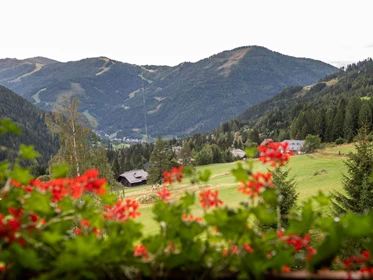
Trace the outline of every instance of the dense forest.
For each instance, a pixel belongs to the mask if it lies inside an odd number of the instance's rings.
[[[265,138],[271,138],[275,140],[294,139],[304,139],[308,134],[319,135],[324,142],[333,142],[341,138],[346,141],[351,142],[356,135],[357,129],[367,123],[369,132],[372,131],[373,93],[373,62],[371,58],[367,60],[349,65],[337,73],[327,76],[314,85],[305,87],[295,86],[287,88],[278,95],[269,100],[249,108],[232,121],[223,123],[219,128],[213,131],[212,136],[222,139],[239,132],[243,143],[257,142],[260,135],[259,141]]]
[[[58,149],[58,139],[52,137],[45,123],[45,113],[26,100],[5,87],[0,86],[0,119],[10,119],[20,127],[22,132],[21,135],[7,134],[1,137],[0,150],[0,161],[7,159],[12,162],[17,157],[19,147],[21,143],[27,145],[34,145],[36,150],[42,155],[37,159],[38,165],[45,165],[50,159],[52,154],[56,153]]]

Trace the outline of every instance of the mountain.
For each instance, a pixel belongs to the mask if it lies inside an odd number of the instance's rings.
[[[236,128],[246,125],[252,128],[255,127],[264,138],[271,138],[282,141],[286,138],[303,139],[309,134],[319,135],[323,141],[332,142],[340,138],[351,142],[358,129],[367,123],[367,133],[373,131],[373,59],[363,61],[349,65],[344,71],[340,71],[323,78],[317,83],[307,86],[295,86],[287,88],[273,98],[248,108],[235,119],[224,126],[232,128],[234,122]],[[231,130],[226,127],[226,131]]]
[[[291,57],[256,46],[249,46],[223,52],[194,63],[186,62],[173,67],[148,65],[140,66],[115,61],[105,57],[92,58],[63,63],[43,58],[36,58],[23,60],[7,59],[0,60],[0,83],[16,92],[44,110],[48,110],[65,95],[73,94],[78,97],[81,103],[80,109],[87,118],[94,123],[96,131],[101,131],[116,137],[143,137],[146,131],[153,137],[158,135],[169,136],[181,136],[213,129],[223,122],[233,118],[249,106],[270,98],[289,85],[304,85],[311,84],[328,74],[335,72],[337,68],[322,62],[304,58]]]
[[[1,146],[6,147],[6,150],[0,148],[0,161],[5,159],[14,160],[16,157],[20,144],[34,145],[36,150],[42,155],[37,160],[40,165],[49,162],[50,156],[58,151],[58,140],[52,138],[46,125],[44,119],[45,112],[42,111],[28,101],[18,95],[10,90],[0,85],[0,119],[6,118],[10,119],[20,127],[22,131],[21,135],[6,134],[5,136],[1,136],[0,140]]]

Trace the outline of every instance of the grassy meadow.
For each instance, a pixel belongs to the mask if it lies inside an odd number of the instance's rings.
[[[300,201],[305,199],[321,191],[326,194],[335,190],[342,191],[342,186],[341,182],[342,174],[346,174],[347,170],[344,162],[347,158],[348,153],[354,151],[354,144],[347,144],[323,149],[313,154],[297,155],[292,157],[288,165],[290,169],[290,176],[295,178]],[[174,185],[169,189],[174,200],[180,198],[186,190],[198,193],[200,191],[209,188],[219,190],[219,194],[225,205],[234,206],[246,198],[237,190],[238,184],[230,172],[237,166],[237,162],[231,163],[215,164],[204,166],[198,166],[196,171],[203,171],[209,168],[212,173],[208,184],[200,185],[194,185],[188,184],[188,178],[185,178],[182,183]],[[158,230],[157,225],[153,222],[151,208],[153,204],[140,204],[140,211],[142,214],[138,219],[145,225],[144,232],[149,233]],[[126,189],[126,198],[136,199],[142,196],[155,195],[158,190],[151,190],[151,186],[142,186],[137,188]],[[265,171],[268,167],[253,159],[254,171]],[[202,212],[197,202],[193,208],[193,213],[198,216]]]

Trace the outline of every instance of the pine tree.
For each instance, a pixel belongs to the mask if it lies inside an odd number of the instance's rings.
[[[360,126],[366,124],[369,131],[371,128],[372,112],[370,107],[368,103],[369,102],[364,102],[359,112],[359,116],[358,118],[359,124]]]
[[[357,131],[358,127],[358,122],[359,114],[361,106],[361,100],[358,96],[354,96],[349,99],[346,109],[346,114],[344,124],[344,138],[351,142]]]
[[[290,210],[296,203],[298,197],[298,193],[296,191],[296,182],[294,178],[288,178],[290,170],[285,166],[281,167],[277,167],[272,171],[273,177],[272,182],[273,182],[277,191],[281,198],[280,209],[281,218],[281,222],[282,226],[286,226],[288,220],[287,216]]]
[[[185,142],[178,156],[179,161],[180,159],[181,164],[187,166],[192,164],[192,162],[193,158],[191,149],[188,141],[185,141]]]
[[[148,182],[152,184],[157,183],[161,183],[163,174],[163,172],[169,169],[171,165],[168,158],[169,158],[168,152],[166,151],[164,141],[163,141],[161,136],[158,136],[155,143],[153,151],[150,157],[150,166],[148,170],[149,175],[147,179]]]
[[[357,152],[348,154],[349,159],[345,163],[348,170],[348,175],[343,175],[342,182],[346,195],[339,192],[333,192],[333,211],[338,214],[350,211],[358,213],[362,213],[367,209],[371,209],[373,206],[373,183],[371,179],[371,174],[373,171],[373,145],[367,141],[366,133],[366,129],[364,126],[359,132],[358,136],[359,140],[355,147]]]

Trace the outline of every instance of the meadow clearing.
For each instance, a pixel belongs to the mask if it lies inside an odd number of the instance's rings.
[[[345,144],[320,150],[312,154],[296,155],[291,158],[287,168],[290,168],[290,177],[294,177],[297,184],[296,188],[299,194],[298,199],[298,203],[321,191],[325,194],[327,194],[335,190],[339,191],[343,190],[341,181],[343,174],[347,174],[347,169],[344,162],[348,158],[347,153],[355,151],[354,144]],[[187,191],[198,193],[199,191],[207,189],[218,189],[220,197],[227,206],[235,206],[246,199],[244,195],[237,191],[238,185],[230,171],[237,166],[237,162],[229,163],[215,164],[195,167],[197,170],[202,172],[208,168],[211,172],[211,176],[208,184],[192,185],[188,178],[184,178],[182,183],[174,184],[168,188],[172,196],[171,201],[179,198]],[[144,234],[158,230],[157,225],[152,218],[153,215],[151,211],[153,203],[140,204],[140,208],[141,216],[137,219],[144,224]],[[156,196],[157,190],[151,190],[151,185],[143,186],[126,189],[126,198],[137,199],[141,197],[151,195]],[[262,164],[255,159],[251,159],[254,165],[254,171],[266,171],[269,167]],[[201,214],[202,210],[199,205],[197,195],[195,205],[193,208],[193,214],[197,216]]]

